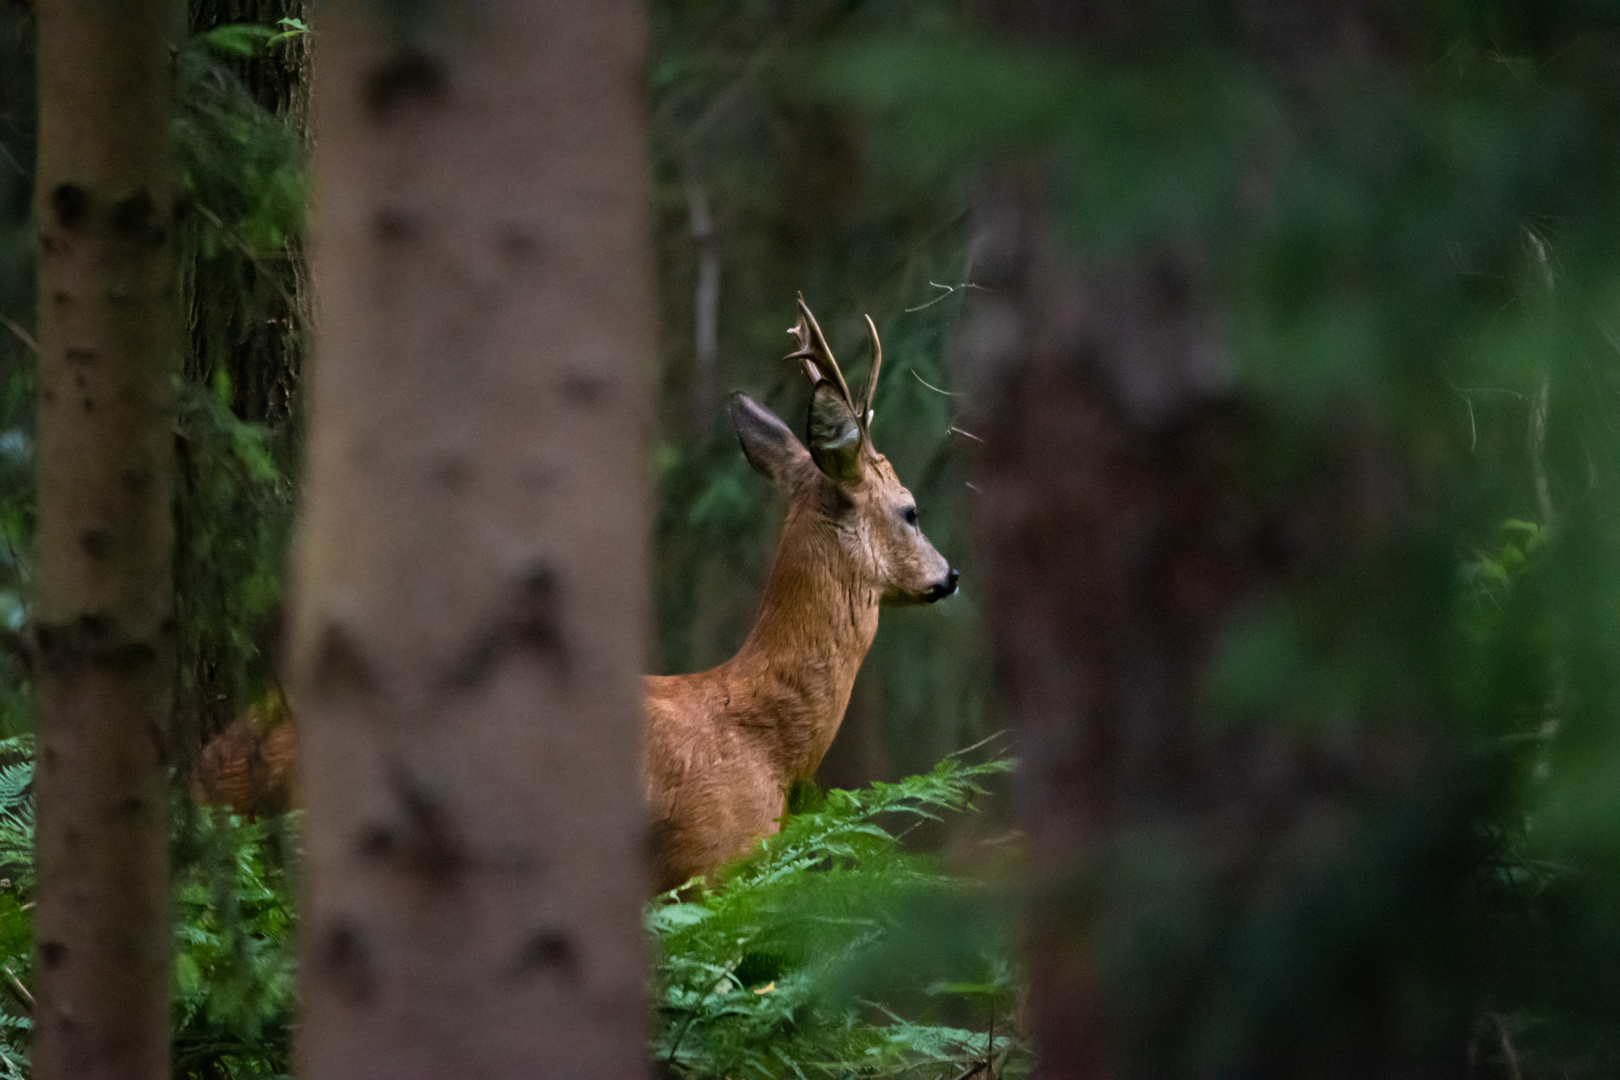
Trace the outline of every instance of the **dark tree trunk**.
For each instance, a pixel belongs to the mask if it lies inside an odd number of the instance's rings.
[[[1214,805],[1222,754],[1200,741],[1191,698],[1203,664],[1233,605],[1274,578],[1256,516],[1237,483],[1244,428],[1225,391],[1220,355],[1186,268],[1173,254],[1088,274],[1050,251],[1039,200],[1010,183],[980,203],[980,281],[995,298],[978,300],[965,326],[968,386],[985,408],[978,430],[986,440],[975,481],[986,609],[1003,715],[1017,734],[1017,801],[1037,872],[1048,885],[1105,857],[1118,832],[1158,821],[1174,844]],[[1067,902],[1037,909],[1029,934],[1032,1010],[1043,1077],[1113,1076],[1116,1046],[1080,922]]]
[[[303,344],[302,329],[307,316],[306,273],[301,246],[290,239],[282,249],[256,258],[231,247],[214,261],[220,265],[209,268],[198,267],[199,252],[189,251],[187,314],[191,343],[189,376],[205,384],[216,369],[226,369],[232,377],[232,408],[243,420],[281,424],[292,418]],[[302,135],[307,127],[309,46],[307,35],[296,35],[246,57],[232,57],[227,64],[260,107],[285,120]],[[189,7],[190,31],[195,34],[226,24],[247,23],[275,27],[282,18],[307,19],[306,0],[191,0]]]
[[[1332,470],[1298,471],[1291,489],[1259,491],[1251,470],[1261,443],[1257,418],[1234,384],[1197,247],[1168,244],[1102,265],[1059,249],[1038,180],[1009,175],[985,193],[977,212],[977,292],[959,338],[962,380],[976,404],[975,428],[987,441],[978,460],[976,519],[1001,712],[1018,739],[1017,807],[1028,836],[1037,897],[1027,929],[1031,1019],[1043,1078],[1180,1075],[1219,954],[1211,943],[1156,942],[1170,959],[1139,1001],[1127,1003],[1107,968],[1131,928],[1146,900],[1113,892],[1140,851],[1156,852],[1189,876],[1187,900],[1230,915],[1259,902],[1260,882],[1286,880],[1314,857],[1328,858],[1352,801],[1346,779],[1275,726],[1217,734],[1199,696],[1210,661],[1236,613],[1271,598],[1284,583],[1332,569],[1389,522],[1401,485],[1391,459],[1370,439],[1330,436]],[[1314,78],[1373,38],[1352,11],[1359,5],[1240,4],[1244,52],[1285,80]],[[1354,1034],[1336,1059],[1312,1059],[1330,1038],[1236,1050],[1244,1075],[1379,1076],[1397,1071],[1400,1032],[1390,1029],[1378,986],[1368,986],[1333,1030]],[[1112,51],[1153,40],[1140,6],[1101,3],[982,5],[1005,29]]]
[[[198,205],[181,229],[180,284],[188,347],[184,375],[193,386],[208,387],[220,371],[230,376],[230,409],[241,421],[267,425],[278,466],[290,473],[298,450],[298,386],[308,335],[308,274],[302,242],[292,236],[271,250],[256,251],[232,233],[227,207]],[[180,636],[172,747],[179,775],[186,775],[200,748],[280,680],[274,660],[280,623],[261,612],[239,611],[240,567],[218,565],[204,538],[223,531],[247,536],[282,525],[290,498],[238,498],[224,521],[211,485],[219,483],[217,462],[207,459],[215,451],[182,438],[178,463],[176,597]],[[309,37],[296,34],[245,57],[220,58],[257,104],[305,136],[308,110]],[[306,0],[190,0],[189,25],[192,35],[235,22],[276,27],[282,18],[307,19]]]
[[[316,279],[321,287],[322,353],[312,383],[305,501],[295,564],[290,651],[307,819],[300,1073],[309,1080],[416,1077],[631,1076],[644,1071],[643,833],[637,769],[646,600],[642,382],[652,340],[641,104],[642,7],[627,0],[499,0],[479,5],[433,4],[394,24],[365,0],[342,0],[322,8],[316,82]]]
[[[36,206],[39,295],[38,521],[32,649],[38,740],[35,1076],[165,1078],[169,1038],[168,816],[164,761],[173,639],[170,586],[173,425],[171,400],[173,203],[170,164],[172,7],[164,0],[60,0],[39,6],[40,117]]]

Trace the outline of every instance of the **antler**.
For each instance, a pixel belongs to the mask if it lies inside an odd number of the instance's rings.
[[[877,330],[870,316],[865,315],[871,338],[873,356],[863,395],[863,404],[860,417],[863,427],[869,427],[874,415],[873,405],[882,361],[882,349]]]
[[[806,371],[813,385],[818,384],[826,376],[816,362],[821,362],[830,374],[831,380],[853,412],[856,408],[848,386],[817,322],[801,295],[798,299],[799,319],[788,332],[794,338],[798,348],[785,359],[800,359],[804,361]]]
[[[825,379],[834,385],[855,416],[863,432],[868,428],[873,414],[873,403],[882,360],[882,352],[877,330],[869,315],[865,316],[872,340],[873,358],[863,393],[862,404],[857,404],[813,314],[801,296],[798,300],[799,319],[787,332],[794,338],[797,348],[784,358],[801,360],[813,387]]]

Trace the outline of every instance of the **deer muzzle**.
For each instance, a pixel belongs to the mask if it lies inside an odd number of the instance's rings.
[[[927,603],[933,603],[952,595],[957,591],[959,574],[955,568],[949,568],[945,578],[931,586],[922,598]]]

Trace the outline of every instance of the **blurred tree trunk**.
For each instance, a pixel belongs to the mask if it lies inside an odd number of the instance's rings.
[[[1229,914],[1263,900],[1250,891],[1293,875],[1339,835],[1329,826],[1349,804],[1343,781],[1274,728],[1216,735],[1199,699],[1206,668],[1235,613],[1274,593],[1286,577],[1329,567],[1388,522],[1401,484],[1377,445],[1340,439],[1339,469],[1294,477],[1292,490],[1261,494],[1252,481],[1254,415],[1237,392],[1196,247],[1168,244],[1102,265],[1060,251],[1037,180],[1011,172],[985,192],[977,211],[975,296],[957,350],[985,445],[978,460],[976,518],[1000,706],[1018,741],[1017,802],[1038,884],[1025,946],[1032,979],[1029,1004],[1043,1078],[1177,1075],[1195,1034],[1219,946],[1168,939],[1141,946],[1165,950],[1163,979],[1130,1004],[1110,981],[1109,956],[1127,948],[1144,897],[1112,890],[1144,867],[1130,861],[1147,852],[1192,877],[1183,898]],[[1278,3],[1239,5],[1244,47],[1281,79],[1318,76],[1374,38],[1353,4]],[[1111,2],[1014,4],[983,3],[992,23],[1018,34],[1112,52],[1153,40],[1145,8]],[[1331,1064],[1287,1056],[1327,1044],[1309,1039],[1247,1063],[1251,1076],[1381,1076],[1397,1072],[1399,1038],[1377,998],[1382,984],[1366,986],[1360,1010],[1333,1019],[1353,1047]]]
[[[171,399],[173,206],[170,151],[172,6],[164,0],[60,0],[39,6],[39,132],[36,206],[39,296],[38,517],[32,644],[38,742],[35,1076],[164,1078],[168,1071],[169,1018],[168,815],[164,754],[170,701],[173,423]]]
[[[1026,944],[1032,982],[1029,999],[1042,1077],[1117,1077],[1117,1044],[1090,939],[1066,877],[1101,864],[1122,833],[1151,822],[1179,847],[1178,829],[1194,829],[1215,776],[1209,750],[1200,746],[1191,698],[1202,666],[1223,623],[1243,594],[1272,576],[1251,551],[1253,523],[1231,475],[1242,435],[1220,395],[1218,356],[1183,268],[1128,265],[1092,276],[1050,257],[1039,198],[1013,182],[981,201],[978,282],[995,295],[976,300],[965,326],[967,383],[982,412],[974,429],[986,439],[974,480],[983,497],[975,508],[1001,714],[1016,733],[1017,803],[1037,880],[1060,899],[1035,909]],[[1135,368],[1166,375],[1161,396],[1132,401],[1127,381]]]
[[[228,228],[217,207],[199,206],[182,229],[180,259],[181,302],[189,343],[184,374],[190,382],[207,388],[217,371],[229,374],[232,412],[243,421],[269,425],[279,460],[289,468],[297,448],[296,396],[307,335],[308,275],[302,243],[290,238],[276,251],[252,253],[240,241],[214,245],[207,258],[201,242],[205,231]],[[196,538],[221,527],[258,528],[261,522],[215,522],[207,519],[218,510],[207,505],[207,467],[187,440],[180,440],[178,461],[176,599],[180,636],[172,744],[178,775],[186,775],[202,745],[229,726],[246,703],[244,696],[265,686],[244,686],[238,657],[247,639],[259,662],[246,664],[259,683],[274,683],[278,675],[270,661],[280,626],[245,625],[242,612],[209,610],[230,602],[236,582],[225,579]],[[255,52],[223,61],[258,103],[304,135],[307,127],[309,36],[297,35]],[[307,0],[189,0],[189,29],[193,36],[224,24],[247,23],[275,27],[282,18],[307,19]],[[237,510],[243,515],[263,510],[248,504]]]
[[[322,8],[316,83],[316,261],[324,337],[310,397],[306,498],[294,566],[290,660],[302,742],[302,801],[307,811],[300,1074],[310,1080],[414,1077],[629,1076],[644,1071],[643,833],[637,773],[646,598],[642,383],[652,338],[641,106],[642,8],[628,1],[502,0],[481,5],[434,4],[390,24],[386,7],[346,0]]]

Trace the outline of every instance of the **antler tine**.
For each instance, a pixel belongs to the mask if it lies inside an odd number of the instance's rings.
[[[882,362],[882,349],[878,333],[870,315],[865,315],[871,339],[873,354],[864,391],[860,418],[863,426],[869,425],[874,415],[873,405]]]
[[[852,410],[857,408],[840,369],[813,314],[801,295],[798,299],[800,322],[794,329],[793,334],[800,343],[800,348],[793,357],[812,357],[817,360],[822,360],[830,371],[831,380]],[[812,381],[818,381],[813,375]]]
[[[807,376],[813,386],[821,381],[821,373],[813,359],[813,351],[809,344],[809,331],[802,317],[792,326],[786,332],[794,338],[797,348],[783,358],[789,360],[800,360]]]
[[[821,381],[821,373],[813,358],[814,352],[807,323],[801,315],[794,325],[788,328],[787,333],[793,338],[797,348],[783,358],[789,360],[800,360],[807,376],[813,386]]]

